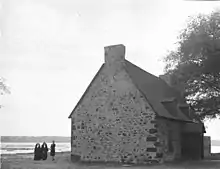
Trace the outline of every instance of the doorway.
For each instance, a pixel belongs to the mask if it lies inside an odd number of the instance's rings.
[[[181,150],[182,158],[188,160],[197,160],[202,159],[203,153],[203,135],[200,133],[188,132],[190,133],[182,133],[181,136]]]

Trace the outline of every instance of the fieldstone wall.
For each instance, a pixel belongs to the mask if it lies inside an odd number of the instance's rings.
[[[164,119],[157,119],[158,133],[158,138],[157,151],[163,161],[171,161],[182,158],[181,157],[181,124],[177,122]]]
[[[113,68],[105,67],[103,68],[97,78],[92,85],[89,91],[75,111],[72,116],[72,143],[71,141],[72,149],[72,155],[82,161],[96,161],[113,162],[136,163],[141,163],[160,162],[161,158],[157,156],[157,149],[155,143],[157,139],[157,131],[155,123],[155,114],[151,107],[143,96],[135,86],[121,64]]]

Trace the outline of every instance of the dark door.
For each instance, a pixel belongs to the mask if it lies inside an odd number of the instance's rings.
[[[182,133],[182,138],[181,136],[182,145],[181,143],[182,148],[181,149],[182,153],[182,157],[185,159],[192,159],[197,160],[202,158],[202,146],[203,148],[202,142],[203,144],[202,139],[202,135],[199,133]]]

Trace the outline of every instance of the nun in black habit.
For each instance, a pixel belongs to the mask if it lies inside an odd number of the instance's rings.
[[[46,160],[47,158],[48,148],[46,143],[44,141],[41,147],[41,150],[42,160]]]
[[[41,160],[41,148],[39,143],[38,142],[35,146],[34,153],[34,160]]]

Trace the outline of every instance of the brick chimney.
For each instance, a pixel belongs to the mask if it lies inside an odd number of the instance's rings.
[[[125,46],[121,44],[117,45],[108,46],[104,47],[105,53],[105,63],[107,67],[117,66],[118,64],[118,66],[123,65],[123,64],[125,60]]]

